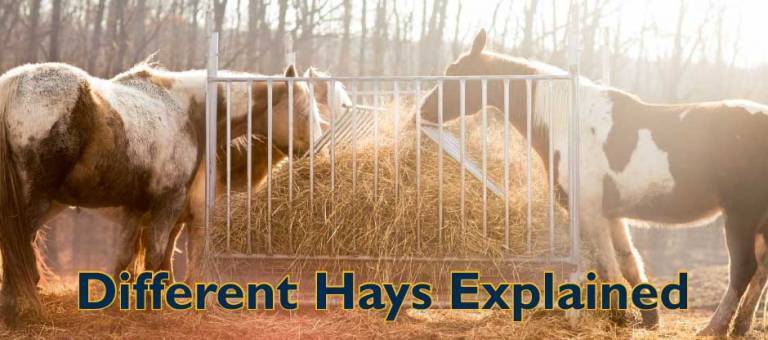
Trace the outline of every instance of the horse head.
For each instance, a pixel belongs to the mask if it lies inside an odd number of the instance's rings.
[[[486,32],[483,28],[476,36],[473,42],[471,50],[463,54],[446,68],[445,75],[450,76],[522,75],[530,75],[538,72],[525,60],[485,51],[486,41]],[[461,92],[459,80],[445,80],[443,85],[442,108],[442,122],[447,122],[460,117],[460,98]],[[514,117],[525,116],[520,114],[525,112],[526,88],[525,81],[515,80],[509,83],[509,94],[510,114]],[[465,80],[465,113],[469,115],[474,113],[481,109],[482,103],[482,89],[480,80]],[[434,123],[439,123],[439,87],[435,86],[423,99],[420,110],[421,117],[426,121]],[[503,82],[498,81],[488,81],[487,88],[488,104],[503,109]]]
[[[296,81],[285,82],[285,91],[275,91],[276,96],[273,100],[272,139],[274,146],[287,155],[292,152],[296,156],[304,155],[310,149],[313,140],[317,140],[322,134],[322,125],[324,121],[320,115],[320,110],[314,96],[306,82]],[[285,70],[284,77],[293,78],[297,76],[296,68],[292,64]],[[292,118],[289,105],[290,101],[288,86],[292,86]],[[258,134],[267,135],[267,131],[263,131]],[[292,139],[292,150],[290,150],[290,143]],[[278,89],[283,88],[275,84]],[[266,129],[266,123],[262,129]]]
[[[331,112],[330,105],[332,99],[336,110],[336,115],[338,115],[347,109],[352,107],[353,103],[343,83],[339,81],[334,81],[332,96],[330,91],[331,81],[314,81],[313,85],[315,97],[317,100],[320,111],[320,114],[324,121],[329,121],[331,118]],[[310,78],[325,77],[330,77],[330,74],[320,71],[310,66],[304,74],[304,77]],[[324,130],[328,126],[323,126]]]

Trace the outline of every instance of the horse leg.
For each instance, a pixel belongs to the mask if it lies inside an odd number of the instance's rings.
[[[161,266],[158,270],[167,271],[172,274],[173,270],[173,257],[176,250],[176,244],[179,236],[184,228],[184,223],[178,220],[174,225],[169,235],[168,244],[166,248]],[[173,280],[173,277],[170,278]]]
[[[640,283],[648,281],[640,254],[637,251],[632,242],[627,225],[620,219],[615,219],[611,221],[611,235],[618,259],[621,271],[624,277],[630,285],[634,286]],[[641,310],[643,323],[643,327],[648,328],[656,328],[658,325],[659,317],[657,308],[649,310]]]
[[[191,284],[202,279],[202,275],[204,271],[202,260],[206,242],[204,214],[206,207],[205,201],[204,180],[203,172],[199,172],[190,190],[188,212],[184,229],[187,234],[187,250],[186,257],[187,261],[185,282]]]
[[[10,218],[18,222],[4,226],[3,234],[0,238],[0,254],[2,258],[2,279],[3,284],[0,293],[0,305],[5,323],[14,328],[17,324],[20,311],[19,304],[19,298],[26,302],[34,313],[40,312],[42,307],[38,297],[36,287],[41,277],[37,261],[37,255],[35,241],[39,227],[50,206],[49,201],[32,204],[20,204],[27,209],[21,209],[20,213],[25,215],[21,218]],[[38,202],[38,199],[33,199],[32,202]]]
[[[741,298],[756,270],[757,264],[755,257],[755,244],[754,219],[750,219],[738,214],[730,214],[726,212],[726,241],[730,259],[729,268],[729,286],[708,325],[697,334],[701,336],[721,336],[726,334],[731,320],[740,302]]]
[[[204,270],[202,264],[202,260],[205,244],[205,225],[196,219],[194,219],[187,223],[185,227],[187,234],[187,273],[185,278],[185,282],[192,283],[202,278],[202,274]]]
[[[116,279],[120,273],[127,270],[131,271],[130,265],[134,260],[137,255],[139,238],[141,227],[140,222],[142,213],[124,209],[122,216],[118,221],[119,226],[118,245],[116,260],[114,265],[113,274]]]
[[[615,282],[621,278],[621,271],[616,256],[610,230],[611,220],[591,214],[582,214],[582,236],[587,242],[591,242],[595,250],[597,266],[597,273],[600,279],[606,281]]]
[[[172,231],[183,211],[186,201],[186,192],[183,188],[176,193],[170,193],[164,196],[156,202],[156,207],[150,211],[149,220],[144,231],[145,261],[146,269],[152,271],[170,268],[163,268],[164,260],[169,243],[169,238]]]
[[[758,269],[750,281],[749,285],[745,294],[744,299],[738,309],[733,328],[732,335],[737,336],[744,336],[751,328],[757,305],[768,281],[768,258],[767,245],[765,241],[765,233],[759,233],[755,242],[756,246],[755,255],[758,261]]]

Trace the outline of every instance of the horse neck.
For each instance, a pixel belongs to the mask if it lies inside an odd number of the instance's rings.
[[[539,155],[548,170],[550,166],[549,157],[550,142],[553,142],[552,148],[556,151],[567,149],[567,139],[561,138],[567,136],[567,127],[564,114],[561,118],[554,115],[551,120],[548,114],[550,109],[554,112],[568,112],[556,109],[563,104],[557,103],[563,100],[567,103],[569,98],[546,98],[555,91],[542,88],[538,84],[532,83],[531,108],[530,136],[532,149]],[[509,107],[509,122],[524,138],[528,139],[528,107],[525,82],[510,82],[510,87],[508,95]],[[503,113],[504,107],[504,94],[500,83],[496,91],[489,91],[489,105],[499,108]],[[554,138],[550,141],[550,132]]]
[[[217,172],[220,183],[225,184],[227,179],[227,169],[230,169],[229,174],[233,190],[242,190],[248,186],[248,179],[247,164],[248,166],[247,141],[245,138],[239,138],[232,142],[230,150],[230,166],[227,168],[227,162],[226,145],[219,148],[217,155]],[[267,142],[256,138],[252,138],[251,143],[251,183],[253,187],[258,187],[266,177],[270,169],[268,160],[269,156],[269,146]],[[286,158],[286,155],[272,145],[272,169]]]
[[[252,93],[252,105],[253,133],[264,136],[268,136],[268,118],[270,105],[269,96],[269,85],[265,82],[257,82],[253,84]],[[287,91],[287,84],[283,82],[272,82],[271,105],[273,109],[273,126],[276,119],[280,119],[276,114],[275,107]],[[247,117],[247,102],[242,104],[244,114],[238,117],[232,116],[234,126],[237,122],[241,124]],[[247,97],[242,97],[247,101]]]

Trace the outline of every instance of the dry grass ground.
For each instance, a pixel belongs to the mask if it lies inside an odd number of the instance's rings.
[[[706,324],[713,309],[697,307],[699,301],[706,304],[710,298],[721,294],[724,281],[723,268],[706,268],[691,272],[690,288],[692,309],[685,311],[663,311],[661,330],[652,331],[636,328],[631,325],[620,326],[610,320],[605,312],[588,312],[575,324],[570,323],[561,312],[536,311],[524,314],[523,322],[514,322],[509,311],[477,312],[471,313],[441,310],[419,311],[406,311],[395,322],[385,322],[382,312],[340,311],[317,312],[305,307],[294,313],[283,312],[229,312],[213,311],[187,312],[158,311],[150,312],[120,312],[116,311],[82,312],[77,310],[75,296],[71,290],[64,293],[46,293],[43,298],[47,312],[46,316],[29,321],[25,327],[15,330],[0,328],[0,338],[173,338],[196,339],[283,338],[355,338],[467,338],[584,339],[623,339],[627,338],[644,339],[694,339],[696,331]],[[747,339],[764,339],[766,334],[764,330],[753,330]],[[758,320],[755,325],[762,329],[762,321]]]

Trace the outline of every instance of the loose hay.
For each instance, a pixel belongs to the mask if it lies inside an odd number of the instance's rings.
[[[406,257],[484,257],[495,259],[516,255],[546,256],[550,251],[548,208],[549,194],[545,170],[537,157],[533,157],[533,227],[530,253],[528,248],[526,225],[527,200],[525,140],[510,126],[509,249],[505,245],[504,200],[487,191],[487,238],[483,229],[483,184],[466,171],[465,211],[466,223],[462,228],[460,210],[460,165],[447,155],[443,155],[443,226],[439,225],[438,212],[440,196],[438,154],[438,146],[425,136],[421,135],[421,191],[417,194],[416,150],[416,133],[411,120],[402,120],[399,138],[394,138],[393,117],[385,113],[380,116],[378,146],[374,136],[360,136],[355,150],[349,145],[338,145],[335,156],[335,187],[331,187],[331,163],[329,155],[318,155],[314,160],[314,192],[310,193],[310,161],[306,158],[293,162],[293,186],[289,187],[288,163],[283,163],[273,174],[271,203],[273,213],[269,214],[266,185],[253,195],[250,231],[252,249],[247,249],[248,227],[247,194],[237,193],[232,195],[230,246],[227,250],[226,213],[226,200],[222,198],[217,205],[213,235],[213,250],[225,253],[268,253],[269,217],[271,221],[272,253],[295,255],[352,255]],[[503,189],[504,180],[504,139],[503,118],[489,109],[488,140],[488,177]],[[468,157],[481,166],[482,148],[482,125],[479,114],[466,120]],[[566,214],[561,208],[555,209],[554,255],[567,255],[569,250],[569,235]],[[375,263],[371,268],[380,273],[388,270],[403,271],[402,267]],[[395,190],[396,185],[395,140],[399,148],[399,191]],[[445,129],[459,135],[459,125],[457,120]],[[293,191],[293,200],[289,200],[289,190]],[[378,183],[374,170],[378,165]],[[399,276],[390,272],[387,277]]]

